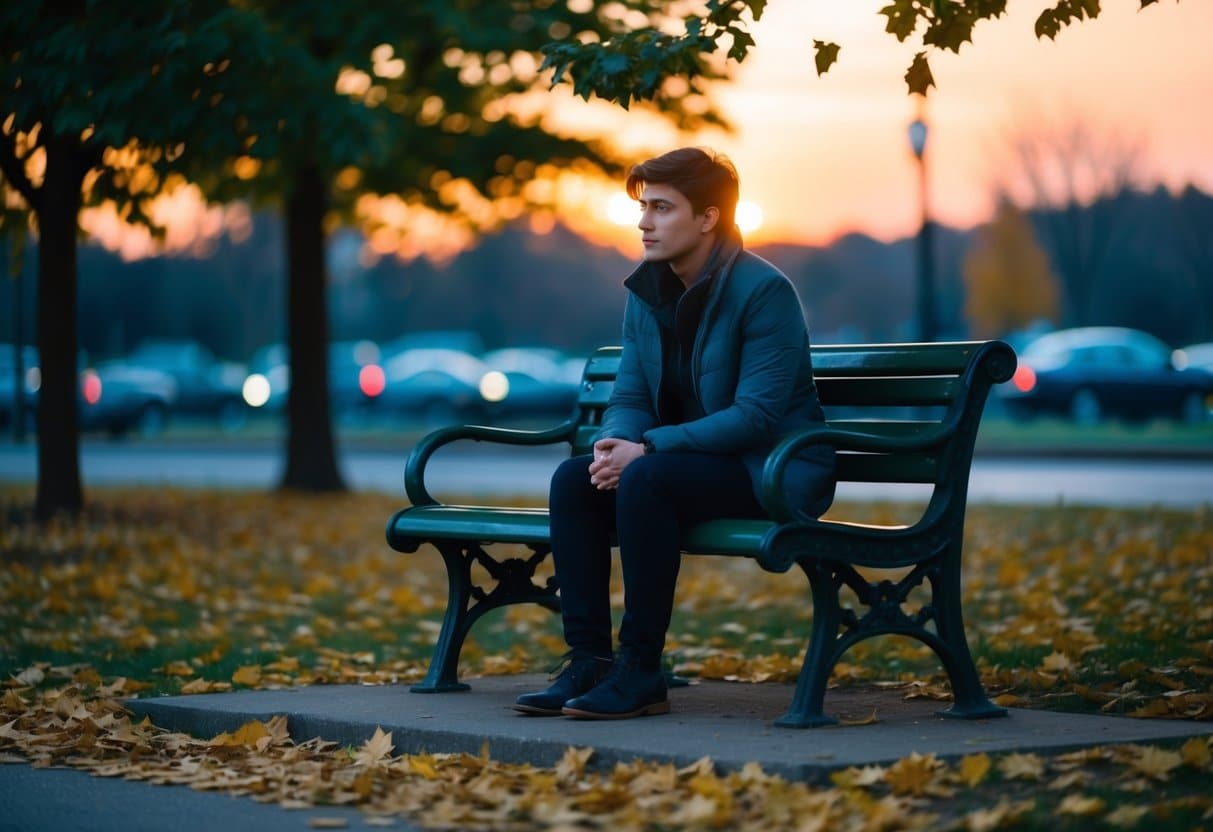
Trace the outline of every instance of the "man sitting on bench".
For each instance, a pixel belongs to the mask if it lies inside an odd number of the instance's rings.
[[[782,436],[825,420],[811,372],[808,332],[799,298],[789,279],[773,265],[745,250],[733,219],[740,191],[736,170],[726,157],[696,148],[680,148],[632,167],[625,182],[629,196],[639,201],[644,261],[627,279],[621,364],[592,454],[567,459],[552,476],[549,506],[551,543],[569,661],[548,689],[518,697],[515,708],[523,713],[593,719],[615,719],[670,712],[661,658],[672,611],[683,530],[711,518],[765,518],[759,492],[765,458]],[[787,467],[784,486],[794,505],[815,517],[833,501],[835,456],[831,446],[806,447]],[[613,650],[609,594],[612,537],[619,543],[626,604],[617,649]]]

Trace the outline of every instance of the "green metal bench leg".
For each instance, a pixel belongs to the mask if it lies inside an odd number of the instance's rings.
[[[813,600],[813,616],[810,640],[788,712],[774,723],[777,727],[802,729],[820,727],[836,724],[837,720],[823,713],[824,698],[830,674],[840,655],[838,637],[841,620],[839,597],[839,585],[830,568],[817,562],[806,564],[800,563],[810,581]]]
[[[532,546],[532,555],[528,558],[511,558],[500,561],[489,555],[478,542],[462,540],[434,541],[444,560],[448,576],[448,601],[441,629],[425,679],[410,689],[418,693],[437,693],[469,690],[469,686],[458,681],[458,662],[465,639],[474,623],[487,612],[498,607],[522,603],[535,603],[554,612],[560,612],[558,590],[554,578],[549,578],[543,586],[533,582],[536,569],[550,553],[550,547],[543,545]],[[479,562],[496,584],[488,593],[472,581],[471,572],[473,562]]]
[[[948,554],[939,568],[928,573],[932,588],[935,626],[942,648],[936,650],[950,679],[954,700],[953,705],[936,713],[941,717],[964,719],[981,719],[1007,716],[1007,710],[990,702],[987,697],[967,643],[964,629],[961,600],[960,569],[960,552],[955,551]]]
[[[470,574],[471,560],[465,556],[459,545],[438,543],[437,546],[445,562],[448,578],[448,598],[443,622],[426,677],[422,682],[409,688],[413,693],[436,693],[466,691],[471,687],[458,681],[458,662],[462,647],[473,620],[468,611],[472,585]]]

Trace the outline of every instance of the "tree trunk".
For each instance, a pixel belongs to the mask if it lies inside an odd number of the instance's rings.
[[[328,361],[327,277],[324,220],[328,202],[327,184],[314,165],[302,164],[296,168],[286,210],[287,254],[287,336],[291,379],[287,401],[287,439],[285,472],[280,487],[315,492],[333,492],[346,490],[337,465],[330,401]]]
[[[38,442],[35,516],[43,522],[60,513],[79,514],[83,501],[79,462],[77,336],[77,226],[81,200],[82,177],[74,139],[55,137],[47,141],[45,177],[41,190],[41,209],[38,214],[40,237],[38,249],[37,330],[41,377],[37,415]]]

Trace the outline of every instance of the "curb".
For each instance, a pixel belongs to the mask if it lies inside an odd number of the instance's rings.
[[[207,738],[237,729],[246,722],[286,714],[290,735],[298,742],[318,737],[344,745],[359,746],[379,728],[392,734],[396,753],[488,753],[497,761],[553,767],[570,747],[594,747],[591,765],[600,770],[641,759],[683,767],[709,757],[719,772],[738,771],[751,762],[792,781],[822,782],[839,767],[889,764],[917,752],[947,759],[980,752],[1053,751],[1116,743],[1164,741],[1213,733],[1213,725],[1013,709],[1007,718],[984,720],[943,719],[934,713],[945,704],[924,698],[906,699],[906,690],[848,686],[828,693],[825,712],[843,719],[842,725],[808,730],[779,729],[772,724],[786,709],[794,686],[780,683],[755,684],[706,681],[671,691],[671,715],[605,722],[522,716],[510,708],[516,695],[548,684],[543,674],[475,678],[471,691],[454,694],[412,694],[402,685],[366,686],[337,685],[130,700],[125,705],[140,718],[147,716],[159,727]]]

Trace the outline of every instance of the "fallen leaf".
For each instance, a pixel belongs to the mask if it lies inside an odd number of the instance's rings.
[[[238,746],[255,747],[258,741],[271,735],[267,725],[259,721],[254,720],[245,723],[234,732],[230,733],[225,732],[218,735],[208,742],[208,746],[222,746],[233,747]]]
[[[1102,799],[1095,797],[1087,797],[1077,794],[1066,795],[1055,811],[1055,814],[1088,817],[1102,812],[1106,805]]]
[[[1193,768],[1200,769],[1208,768],[1213,760],[1213,753],[1210,749],[1209,741],[1205,738],[1193,737],[1184,743],[1180,750],[1184,762]]]
[[[555,769],[557,778],[565,781],[578,779],[583,772],[587,763],[594,753],[594,747],[576,748],[569,746],[565,751]]]
[[[998,763],[998,770],[1006,779],[1040,780],[1044,773],[1044,763],[1042,759],[1034,754],[1013,753],[1001,758]]]
[[[921,755],[914,751],[910,756],[899,760],[887,769],[885,779],[895,794],[923,795],[934,781],[941,764],[933,754]]]
[[[991,768],[991,760],[985,752],[974,755],[966,755],[961,759],[959,767],[959,775],[962,781],[971,788],[976,786],[985,780]]]
[[[253,665],[249,666],[241,666],[233,673],[231,681],[235,684],[239,684],[249,687],[255,687],[260,684],[262,675],[262,668],[258,665]]]
[[[840,719],[838,723],[842,726],[859,726],[872,725],[878,723],[877,714],[875,707],[869,716],[857,719]]]
[[[1104,816],[1104,821],[1114,827],[1126,829],[1136,828],[1143,817],[1150,812],[1149,807],[1125,804]]]
[[[1139,751],[1141,752],[1130,760],[1130,764],[1135,771],[1155,780],[1162,781],[1169,779],[1171,771],[1183,764],[1184,760],[1180,753],[1163,749],[1153,746],[1146,746]]]
[[[354,763],[358,765],[372,767],[380,765],[389,759],[394,746],[391,732],[383,732],[382,728],[377,726],[372,737],[365,741],[354,756]]]

